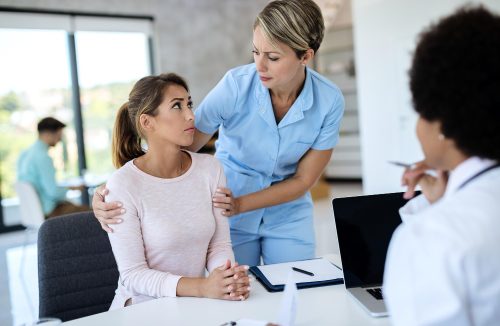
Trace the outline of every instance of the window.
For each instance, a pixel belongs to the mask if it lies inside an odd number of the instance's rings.
[[[14,186],[16,179],[16,162],[20,152],[30,146],[37,137],[36,124],[43,117],[52,116],[67,124],[64,133],[65,137],[59,145],[49,151],[54,160],[58,179],[80,176],[85,172],[96,175],[109,174],[113,169],[111,162],[111,134],[116,112],[127,99],[132,86],[139,78],[152,73],[151,17],[121,17],[72,13],[0,12],[0,52],[2,56],[0,63],[0,148],[0,199],[3,203],[0,218],[0,232],[20,223]]]
[[[75,35],[82,107],[85,146],[87,161],[87,172],[94,174],[101,174],[113,171],[110,152],[112,129],[117,110],[128,99],[128,95],[133,85],[139,78],[148,74],[149,70],[148,61],[148,39],[144,34],[138,33],[108,32],[77,32]]]

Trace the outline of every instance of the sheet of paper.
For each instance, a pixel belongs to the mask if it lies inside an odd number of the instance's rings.
[[[313,273],[314,276],[307,275],[299,272],[293,272],[294,279],[295,283],[312,282],[325,281],[344,277],[342,271],[326,259],[322,258],[316,259],[276,264],[257,266],[266,277],[272,285],[278,285],[285,284],[289,272],[292,271],[292,266]]]
[[[266,321],[257,320],[249,319],[240,319],[236,321],[236,325],[239,326],[266,326],[270,324]]]
[[[294,326],[297,309],[297,305],[298,293],[295,281],[294,272],[290,270],[287,277],[283,294],[280,311],[278,317],[278,325],[283,326]]]

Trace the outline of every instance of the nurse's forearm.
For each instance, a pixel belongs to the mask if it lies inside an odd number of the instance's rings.
[[[186,148],[188,149],[188,150],[193,152],[197,152],[205,145],[206,145],[213,135],[209,134],[206,134],[202,132],[197,129],[195,129],[194,139],[192,144]]]
[[[263,190],[242,196],[235,199],[236,209],[236,213],[241,213],[261,208],[277,205],[294,200],[304,195],[319,179],[325,168],[330,161],[333,149],[329,150],[309,150],[306,154],[300,161],[297,168],[297,172],[292,177]]]
[[[235,199],[237,204],[239,213],[250,211],[261,208],[277,205],[294,200],[304,195],[314,184],[309,184],[299,178],[292,177],[291,178],[260,191],[248,194]]]

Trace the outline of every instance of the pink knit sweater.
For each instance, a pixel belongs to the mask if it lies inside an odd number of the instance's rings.
[[[234,261],[227,218],[221,215],[221,210],[212,208],[212,199],[217,187],[225,187],[225,177],[221,166],[213,156],[188,152],[193,160],[189,170],[177,178],[167,179],[158,178],[147,174],[138,169],[131,160],[112,175],[106,184],[110,194],[106,197],[106,202],[121,201],[127,212],[122,216],[123,223],[112,226],[114,230],[109,237],[120,274],[115,297],[110,310],[123,307],[127,299],[131,298],[133,304],[159,297],[176,297],[177,283],[181,277],[204,277],[206,268],[209,272],[229,260]]]

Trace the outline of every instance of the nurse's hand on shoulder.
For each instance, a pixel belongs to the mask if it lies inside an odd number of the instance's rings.
[[[125,210],[120,202],[115,202],[107,203],[104,201],[105,197],[110,191],[105,187],[105,183],[97,188],[94,194],[92,202],[92,206],[95,217],[98,219],[101,225],[102,229],[109,233],[113,233],[113,229],[108,225],[113,224],[118,224],[122,222],[120,215],[124,214]]]
[[[426,172],[431,168],[423,161],[416,163],[414,167],[410,169],[407,168],[403,174],[401,184],[407,186],[407,190],[404,195],[404,199],[411,199],[414,195],[416,186],[420,185],[423,194],[430,203],[433,203],[440,199],[444,194],[448,180],[448,172],[439,170],[436,171],[436,176],[431,175]]]
[[[219,208],[223,209],[222,214],[227,217],[232,217],[230,216],[236,215],[240,213],[240,206],[239,199],[234,197],[230,189],[226,188],[218,188],[214,197],[213,198],[213,206]]]
[[[213,270],[205,280],[202,285],[202,297],[221,299],[237,301],[235,300],[244,300],[248,298],[250,290],[249,282],[250,282],[247,272],[249,266],[235,264],[231,267],[231,261],[227,260],[225,264]]]

